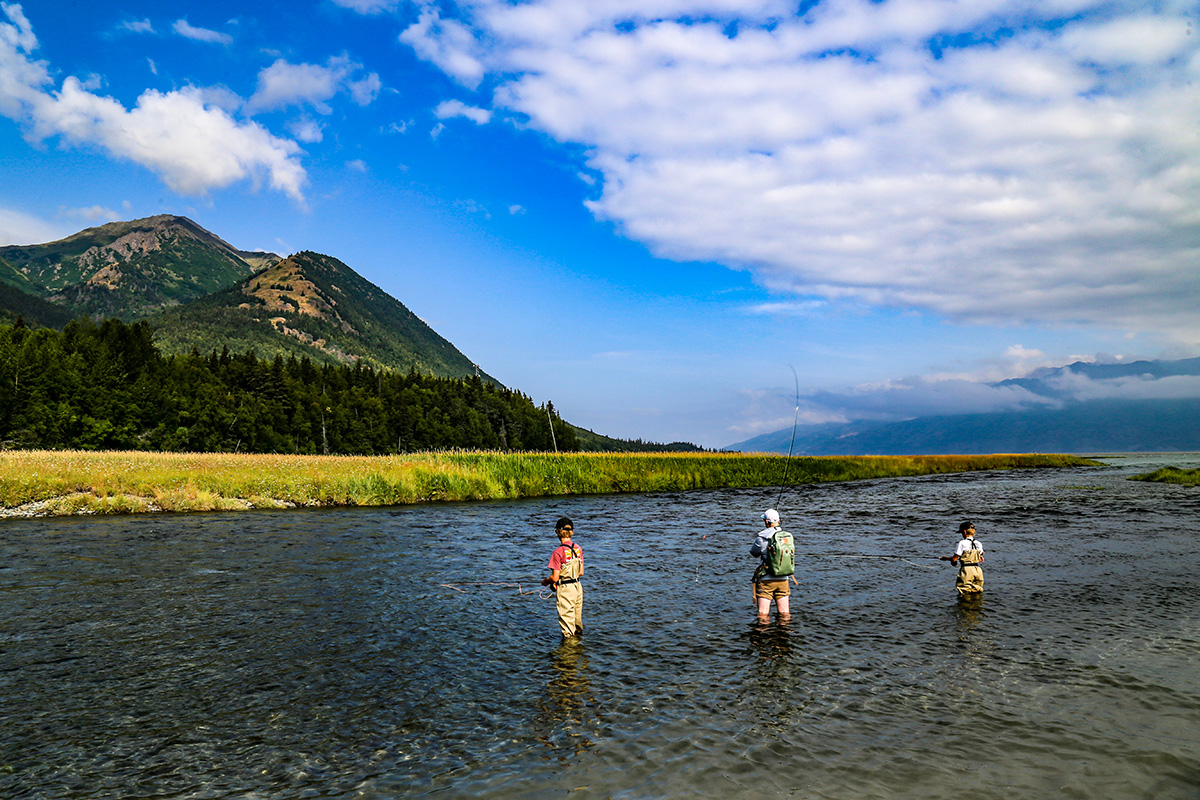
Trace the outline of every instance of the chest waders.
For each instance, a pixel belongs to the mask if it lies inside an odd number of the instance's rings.
[[[566,637],[582,634],[582,590],[580,574],[582,567],[581,553],[573,544],[569,547],[574,557],[564,562],[559,571],[559,580],[556,589],[556,605],[561,634]]]
[[[971,539],[971,548],[963,553],[959,559],[959,569],[956,580],[956,589],[960,596],[972,595],[983,592],[982,550],[975,541]]]

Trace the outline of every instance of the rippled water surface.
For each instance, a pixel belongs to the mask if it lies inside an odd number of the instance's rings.
[[[1106,468],[995,473],[812,486],[787,491],[778,504],[799,545],[791,624],[754,622],[748,579],[755,562],[747,553],[763,507],[777,504],[777,489],[717,491],[358,510],[7,521],[0,524],[0,798],[388,798],[399,797],[760,798],[1200,798],[1200,489],[1125,481],[1127,475],[1165,464],[1200,467],[1192,455],[1110,458]],[[584,641],[560,646],[552,602],[532,592],[554,545],[553,519],[572,515],[586,560]],[[987,553],[985,599],[964,606],[954,598],[954,569],[932,557],[951,553],[960,519],[974,519]]]

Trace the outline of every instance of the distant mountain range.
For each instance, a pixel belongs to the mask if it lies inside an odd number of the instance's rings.
[[[1092,364],[1080,362],[1058,368],[1040,370],[1026,377],[995,383],[992,387],[1020,387],[1042,402],[1018,410],[973,414],[924,416],[895,422],[862,421],[797,427],[792,453],[799,455],[903,455],[1038,452],[1090,453],[1113,452],[1173,452],[1200,451],[1200,399],[1185,397],[1136,397],[1137,391],[1120,392],[1121,381],[1148,386],[1159,380],[1200,376],[1200,358],[1171,361],[1140,361],[1123,364]],[[792,440],[791,427],[729,445],[725,450],[788,453]],[[1081,384],[1094,391],[1080,392]]]

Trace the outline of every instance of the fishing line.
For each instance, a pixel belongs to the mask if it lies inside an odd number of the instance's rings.
[[[793,426],[787,459],[782,483],[781,482],[780,491],[774,508],[779,509],[781,500],[786,484],[792,456],[798,423],[799,403],[799,392],[798,375],[793,365],[788,365],[793,373],[795,384],[795,405]]]
[[[820,553],[806,553],[805,557],[859,558],[864,559],[892,559],[901,560],[912,565],[928,569],[937,569],[937,567],[928,565],[918,564],[910,559],[915,558],[941,560],[937,556],[908,556],[892,555],[858,554]]]
[[[456,584],[447,583],[439,584],[439,586],[451,589],[460,593],[466,593],[466,590],[458,587],[467,586],[493,586],[509,588],[516,587],[519,595],[532,595],[536,594],[540,599],[548,599],[555,595],[544,588],[538,589],[524,590],[521,583],[479,582],[454,583]]]

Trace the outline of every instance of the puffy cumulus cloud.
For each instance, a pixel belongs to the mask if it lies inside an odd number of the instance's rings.
[[[111,97],[101,96],[76,77],[67,77],[56,92],[46,63],[31,58],[38,42],[19,6],[5,4],[2,9],[10,22],[0,24],[0,113],[27,125],[29,137],[40,140],[58,136],[70,144],[99,147],[155,171],[173,191],[194,196],[247,179],[265,183],[301,201],[306,175],[298,159],[301,150],[295,142],[276,137],[254,122],[238,122],[225,107],[234,102],[228,92],[187,88],[172,92],[145,91],[130,110]]]
[[[188,89],[166,93],[150,90],[140,96],[134,108],[128,110],[115,100],[85,91],[73,77],[66,78],[60,92],[38,104],[34,111],[35,135],[43,139],[57,134],[77,144],[98,144],[110,152],[155,170],[172,190],[184,194],[195,195],[248,178],[258,179],[264,174],[271,187],[301,200],[304,172],[295,158],[300,149],[294,142],[277,138],[255,123],[238,123],[225,111],[205,103],[201,91]]]
[[[377,74],[371,73],[358,77],[363,68],[344,56],[332,58],[324,65],[295,64],[279,59],[259,73],[255,93],[245,104],[247,113],[271,111],[304,104],[323,116],[333,113],[328,101],[344,90],[358,104],[365,107],[378,96],[382,84]]]
[[[435,110],[435,115],[440,119],[447,119],[457,117],[462,117],[470,120],[479,125],[485,124],[491,120],[491,112],[486,109],[469,106],[457,100],[450,100],[440,103]]]
[[[437,8],[427,7],[422,10],[418,20],[400,34],[400,41],[410,46],[421,57],[431,62],[469,88],[477,88],[485,72],[485,67],[475,53],[483,47],[476,42],[475,35],[469,27],[455,20],[443,20]]]
[[[1200,157],[1194,122],[1200,115],[1200,36],[1189,34],[1190,5],[1172,0],[1131,5],[1104,0],[825,0],[803,4],[803,14],[772,0],[600,0],[596,2],[472,0],[452,19],[429,3],[401,39],[468,88],[493,80],[495,102],[560,141],[582,145],[601,188],[588,207],[665,258],[721,262],[753,271],[771,289],[805,298],[925,310],[959,321],[1095,325],[1168,334],[1199,342],[1200,260]]]

